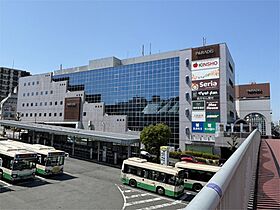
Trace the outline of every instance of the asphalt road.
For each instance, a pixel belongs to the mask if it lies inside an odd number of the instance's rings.
[[[121,210],[143,209],[147,210],[152,209],[181,209],[185,207],[190,199],[194,197],[195,193],[189,192],[177,200],[166,197],[160,196],[152,192],[133,188],[123,185],[120,181],[120,169],[80,160],[68,158],[65,163],[65,172],[62,176],[46,177],[36,176],[35,181],[26,181],[18,183],[9,183],[4,181],[0,181],[0,209],[76,209],[116,209]]]

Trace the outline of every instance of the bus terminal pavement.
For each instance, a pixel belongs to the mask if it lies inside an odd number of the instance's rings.
[[[177,199],[170,198],[165,196],[160,196],[155,193],[124,185],[120,182],[120,169],[81,160],[71,158],[67,158],[65,162],[64,174],[50,177],[35,176],[35,180],[27,180],[20,182],[12,183],[0,180],[0,210],[9,209],[110,209],[131,210],[136,209],[140,210],[161,209],[182,209],[186,207],[190,200],[197,194],[191,191],[186,191],[184,195]]]

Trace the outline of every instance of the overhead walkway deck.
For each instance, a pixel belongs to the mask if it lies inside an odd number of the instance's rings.
[[[259,160],[258,182],[258,186],[256,196],[256,209],[280,209],[280,170],[279,166],[280,162],[280,139],[262,139],[261,144]]]

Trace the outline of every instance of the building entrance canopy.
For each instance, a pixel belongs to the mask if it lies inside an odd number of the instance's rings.
[[[96,131],[80,129],[66,127],[49,125],[43,124],[38,124],[34,123],[17,121],[9,120],[0,120],[0,125],[14,127],[33,131],[40,132],[45,132],[51,134],[69,136],[71,137],[86,138],[93,141],[98,141],[114,143],[122,145],[129,145],[140,142],[140,140],[139,136],[135,135],[124,134],[107,132]]]

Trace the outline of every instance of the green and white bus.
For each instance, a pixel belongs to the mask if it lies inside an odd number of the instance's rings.
[[[176,168],[183,169],[185,173],[184,176],[184,186],[186,189],[190,189],[199,192],[214,175],[214,174],[222,167],[203,164],[195,163],[191,163],[183,161],[179,162],[178,161],[175,165]]]
[[[8,141],[0,141],[0,179],[6,179],[12,181],[34,178],[36,169],[35,162],[37,158],[37,154],[34,152],[29,151]]]
[[[36,173],[42,175],[47,175],[62,174],[64,169],[64,166],[65,152],[60,150],[55,149],[54,147],[37,144],[31,144],[19,142],[18,141],[8,140],[9,141],[22,147],[33,152],[37,152],[36,169]]]
[[[127,184],[133,187],[137,187],[156,192],[161,195],[165,195],[173,197],[178,197],[184,193],[184,180],[183,182],[184,171],[180,169],[170,166],[166,166],[148,162],[144,159],[133,157],[125,160],[123,162],[121,173],[121,181],[125,184]]]

